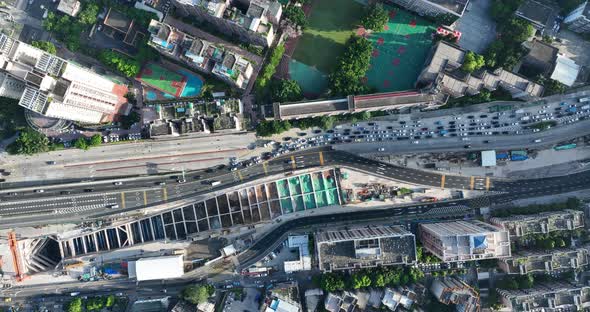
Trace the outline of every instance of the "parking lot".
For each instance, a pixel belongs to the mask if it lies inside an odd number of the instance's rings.
[[[259,311],[261,300],[261,295],[258,289],[254,288],[243,288],[243,289],[230,292],[227,297],[224,305],[223,312],[254,312]],[[239,295],[241,292],[241,296]]]

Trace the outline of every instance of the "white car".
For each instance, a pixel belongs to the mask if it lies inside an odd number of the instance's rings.
[[[386,150],[382,147],[377,149],[379,150],[377,151],[382,152]]]
[[[412,142],[414,144],[418,144],[421,142],[417,140]]]

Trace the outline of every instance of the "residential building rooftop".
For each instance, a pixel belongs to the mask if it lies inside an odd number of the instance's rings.
[[[81,4],[80,1],[76,0],[60,0],[60,1],[57,7],[57,10],[61,12],[71,16],[74,17],[78,14],[81,8]]]
[[[316,233],[316,243],[318,255],[318,261],[320,270],[330,271],[356,268],[373,267],[383,265],[406,264],[413,264],[416,260],[416,255],[415,236],[408,231],[398,226],[369,226],[367,227],[359,227],[322,231]]]
[[[537,1],[531,0],[525,0],[519,7],[516,11],[515,15],[528,21],[537,29],[543,29],[552,23],[556,16],[556,10],[553,8],[543,3]]]
[[[518,290],[513,290],[497,289],[503,304],[513,311],[578,311],[590,308],[590,287],[577,285],[567,282],[562,282],[557,281],[553,282],[536,284],[532,289]]]
[[[509,235],[507,231],[492,225],[476,220],[468,221],[457,221],[434,223],[426,223],[420,224],[419,230],[420,234],[420,239],[424,247],[430,252],[442,260],[446,262],[464,261],[508,257],[510,256],[510,244]]]
[[[567,230],[573,230],[584,227],[584,212],[576,210],[571,210],[567,209],[562,211],[554,211],[546,212],[530,215],[516,215],[504,218],[498,217],[490,218],[489,222],[510,232],[511,237],[520,237],[532,234],[546,234],[554,231]]]
[[[436,298],[442,303],[447,305],[454,304],[457,312],[475,312],[480,310],[480,301],[478,292],[466,283],[463,281],[455,277],[449,278],[439,278],[434,280],[431,285],[430,289],[435,298]]]
[[[536,250],[532,251],[528,250],[520,251],[514,254],[509,258],[500,259],[499,266],[503,271],[509,274],[518,274],[522,275],[532,273],[550,273],[557,271],[576,269],[588,265],[588,260],[589,246],[577,248],[560,248],[549,250]]]

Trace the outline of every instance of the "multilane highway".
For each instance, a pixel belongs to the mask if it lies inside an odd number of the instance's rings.
[[[513,181],[484,177],[468,177],[440,174],[386,164],[360,157],[349,153],[322,148],[278,158],[236,171],[231,172],[226,169],[214,169],[186,173],[184,184],[176,182],[182,175],[131,179],[120,185],[108,182],[91,186],[78,185],[46,187],[43,193],[36,193],[32,190],[18,192],[12,196],[10,191],[0,191],[0,227],[29,224],[50,223],[58,223],[66,221],[78,221],[91,218],[101,217],[111,214],[132,211],[160,204],[168,204],[172,206],[176,201],[185,200],[271,175],[284,173],[299,169],[323,166],[341,166],[396,180],[435,187],[489,191],[505,193],[502,198],[497,198],[496,202],[507,201],[524,196],[530,196],[559,193],[588,187],[590,183],[590,171],[559,177]],[[220,181],[219,185],[211,186],[210,181]],[[88,188],[93,188],[93,192],[85,192]],[[109,208],[116,204],[119,208]]]

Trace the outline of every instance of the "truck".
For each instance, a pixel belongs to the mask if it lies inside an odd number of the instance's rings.
[[[579,98],[578,102],[579,101],[581,103],[582,103],[590,101],[590,97],[582,97],[584,98]]]
[[[69,295],[73,297],[80,295],[79,294],[81,293],[79,292],[73,292]]]
[[[520,120],[522,121],[526,121],[530,120],[530,117],[528,116],[523,116],[525,117],[521,117]]]
[[[590,109],[590,105],[588,104],[584,105],[581,107],[581,110],[586,110]]]
[[[577,107],[573,106],[572,106],[568,108],[567,107],[566,112],[573,113],[577,112]]]
[[[219,181],[210,181],[210,186],[214,186],[219,185],[222,183]]]

